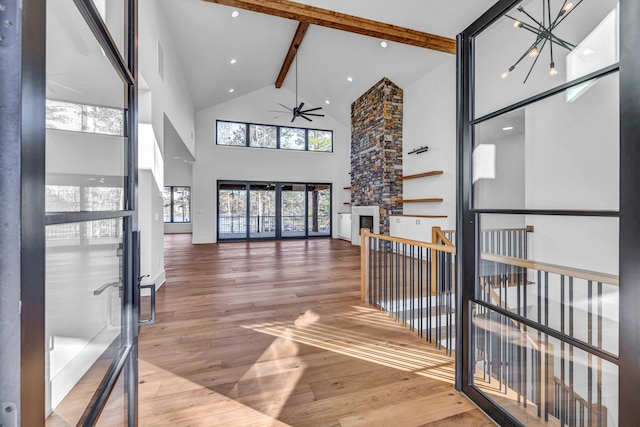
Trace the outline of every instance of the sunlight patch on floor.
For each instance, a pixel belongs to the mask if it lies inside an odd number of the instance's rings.
[[[375,336],[379,329],[368,327],[366,332],[355,331],[364,324],[378,326],[384,329],[397,327],[396,323],[377,310],[354,307],[353,311],[333,317],[323,322],[319,315],[309,310],[294,321],[282,322],[265,322],[243,325],[244,328],[330,351],[362,360],[413,373],[453,384],[455,380],[454,359],[445,355],[444,350],[439,350],[425,342],[410,343],[391,340],[383,336]],[[400,330],[399,333],[412,333],[408,330],[404,331]],[[331,326],[329,322],[338,326]]]

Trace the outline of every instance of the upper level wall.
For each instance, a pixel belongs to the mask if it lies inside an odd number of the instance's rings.
[[[406,215],[447,215],[447,219],[442,221],[442,228],[455,229],[456,199],[456,70],[455,57],[451,54],[444,63],[428,74],[405,89],[404,96],[403,147],[403,175],[411,175],[434,170],[442,170],[444,174],[423,178],[403,181],[403,198],[408,199],[433,198],[444,198],[443,203],[420,203],[406,204],[402,212]],[[409,152],[422,146],[428,146],[429,150],[425,153],[408,155]]]
[[[344,210],[342,188],[349,185],[349,155],[350,133],[348,128],[331,117],[315,117],[312,123],[299,119],[292,123],[290,116],[274,118],[275,113],[267,111],[281,109],[277,104],[291,105],[296,95],[284,88],[278,90],[270,86],[224,103],[199,111],[196,116],[196,160],[193,166],[192,205],[193,243],[208,243],[216,241],[216,181],[221,180],[247,180],[332,183],[333,224],[337,224],[337,213]],[[333,130],[333,153],[224,146],[216,146],[216,119],[244,122]],[[337,229],[334,225],[333,230],[335,236]]]
[[[195,151],[194,126],[194,118],[195,112],[186,79],[173,42],[169,23],[154,0],[140,0],[138,5],[140,18],[139,23],[139,60],[140,72],[150,89],[152,107],[151,111],[153,128],[161,150],[164,154],[164,114],[168,117],[182,140],[193,155]],[[163,61],[162,60],[163,76],[158,73],[158,46],[161,46]]]

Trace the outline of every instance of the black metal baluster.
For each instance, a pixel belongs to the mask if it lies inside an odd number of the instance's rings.
[[[571,344],[569,347],[569,383],[571,400],[570,411],[569,426],[576,426],[576,403],[574,385],[574,348]],[[574,300],[573,277],[569,277],[569,336],[574,337]]]
[[[602,358],[598,357],[597,382],[597,423],[598,427],[603,426],[602,413]],[[602,336],[602,325],[603,321],[602,314],[602,282],[597,282],[598,309],[597,332],[597,344],[599,349],[603,349]]]
[[[410,267],[410,274],[409,283],[410,288],[409,295],[410,301],[409,305],[410,313],[410,330],[413,331],[415,330],[414,318],[415,298],[415,291],[414,287],[415,283],[414,279],[415,277],[414,271],[415,265],[415,260],[414,245],[410,245],[410,257],[409,261]]]
[[[424,319],[422,297],[422,290],[423,282],[422,284],[423,274],[423,254],[422,256],[423,248],[419,246],[418,251],[418,280],[417,278],[418,286],[418,335],[423,338],[423,323]]]
[[[561,333],[565,334],[565,275],[560,275],[560,304],[561,308],[560,313],[560,325]],[[561,386],[563,391],[566,383],[565,380],[565,342],[561,339]],[[566,421],[567,409],[567,400],[564,392],[563,399],[560,403],[560,421],[561,427],[563,427]]]
[[[588,379],[588,425],[592,427],[593,423],[593,369],[592,364],[593,362],[591,353],[587,353]],[[593,283],[590,279],[588,283],[588,343],[591,347],[593,339]]]

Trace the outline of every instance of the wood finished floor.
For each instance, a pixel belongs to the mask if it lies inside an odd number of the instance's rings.
[[[165,262],[167,281],[157,294],[157,323],[142,329],[140,336],[140,426],[147,426],[426,426],[493,426],[492,422],[453,388],[453,361],[381,313],[359,301],[359,249],[342,240],[301,240],[281,242],[229,243],[206,245],[190,245],[191,235],[166,235],[165,240]]]

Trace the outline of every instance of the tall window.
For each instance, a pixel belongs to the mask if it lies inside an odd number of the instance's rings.
[[[333,152],[333,131],[329,130],[310,129],[282,126],[234,122],[218,120],[216,124],[216,145],[223,145],[249,147],[282,149],[306,151],[327,152]]]
[[[191,222],[190,198],[191,198],[190,191],[191,193],[190,187],[184,186],[166,186],[163,194],[164,202],[164,223],[187,223]]]

